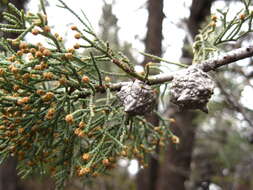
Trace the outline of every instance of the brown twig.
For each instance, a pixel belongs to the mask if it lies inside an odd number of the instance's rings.
[[[207,72],[214,70],[222,66],[224,66],[243,59],[253,56],[253,46],[246,46],[248,47],[239,48],[228,52],[216,58],[210,59],[200,63],[196,64],[195,66],[204,71]],[[150,85],[159,84],[163,84],[161,83],[172,81],[174,77],[180,70],[172,73],[164,73],[155,75],[148,77],[147,82]],[[105,92],[105,89],[109,87],[111,90],[116,91],[120,90],[120,89],[122,85],[123,84],[127,82],[121,82],[117,83],[113,83],[108,86],[104,86],[104,85],[97,88],[95,89],[99,92]]]
[[[224,66],[239,60],[247,58],[253,56],[253,46],[246,46],[248,47],[239,48],[228,52],[222,55],[217,57],[218,58],[213,58],[200,63],[196,64],[196,68],[197,67],[205,72],[210,72],[208,71],[214,70],[222,66]],[[158,84],[166,82],[173,80],[173,75],[177,74],[176,73],[175,71],[174,73],[162,74],[156,75],[149,77],[149,84]]]

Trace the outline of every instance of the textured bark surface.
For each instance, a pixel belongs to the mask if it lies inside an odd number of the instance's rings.
[[[164,18],[163,7],[163,0],[149,0],[148,3],[148,12],[149,14],[147,24],[147,32],[145,42],[145,52],[158,56],[161,56],[162,52],[162,23]],[[144,64],[152,60],[148,57],[145,57]]]
[[[175,134],[181,139],[181,143],[177,146],[173,145],[169,146],[168,150],[165,155],[164,161],[161,167],[157,189],[156,190],[186,190],[185,182],[189,179],[191,171],[190,170],[190,166],[192,158],[192,154],[194,147],[195,136],[197,127],[194,123],[194,119],[195,119],[198,113],[190,111],[177,112],[173,106],[170,106],[167,110],[166,114],[168,117],[172,117],[176,119],[176,123],[172,125],[172,130],[173,128]],[[188,29],[194,39],[200,27],[200,25],[210,13],[211,4],[215,0],[193,0],[192,3],[190,15],[189,19],[187,23]],[[190,53],[183,51],[183,57],[190,61],[192,57]]]
[[[145,42],[145,52],[158,56],[161,56],[162,52],[162,25],[164,17],[163,8],[163,0],[148,0],[148,12],[149,14],[147,24],[147,32]],[[157,181],[158,175],[159,164],[157,159],[155,158],[151,158],[149,164],[149,168],[144,169],[139,172],[137,178],[137,189],[142,190],[155,190]],[[154,125],[158,125],[159,121],[159,120],[155,115],[151,114],[147,117],[147,118],[149,122],[153,123]],[[147,57],[145,57],[144,64],[145,64],[151,61],[151,59]],[[157,150],[157,154],[159,152],[158,148]]]
[[[168,117],[173,117],[176,119],[176,123],[172,127],[176,135],[180,136],[181,142],[177,148],[173,145],[169,146],[162,163],[160,163],[160,168],[158,161],[154,159],[151,160],[149,168],[141,171],[138,176],[138,189],[147,190],[185,190],[185,182],[189,179],[190,173],[191,156],[193,151],[196,129],[197,126],[193,123],[194,118],[196,117],[196,113],[189,111],[177,112],[177,109],[171,106],[167,111]],[[162,1],[150,0],[149,3],[149,12],[148,31],[146,41],[146,51],[153,54],[157,55],[162,52],[153,48],[161,46],[162,35],[159,35],[158,31],[161,30],[161,26],[157,26],[158,24],[162,24],[162,22],[159,22],[158,18],[163,18],[163,14],[161,10],[160,15],[155,17],[154,15],[159,13],[158,8],[151,9],[151,4],[154,7],[159,6],[158,4],[162,5]],[[193,0],[191,8],[191,13],[189,19],[187,23],[190,32],[193,38],[197,33],[200,26],[201,22],[203,22],[206,16],[210,14],[210,10],[213,0]],[[183,55],[188,55],[187,58],[191,58],[187,52],[183,52]],[[153,36],[152,40],[148,40],[150,36]]]
[[[185,181],[189,178],[190,174],[190,169],[191,157],[194,145],[195,132],[197,125],[193,124],[193,120],[197,113],[189,111],[178,112],[174,112],[176,108],[168,110],[167,114],[174,117],[176,119],[176,123],[171,126],[174,132],[181,140],[179,146],[170,145],[166,153],[159,175],[159,180],[157,190],[185,190]]]

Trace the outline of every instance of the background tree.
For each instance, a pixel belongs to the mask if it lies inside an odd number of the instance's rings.
[[[198,114],[196,111],[186,111],[178,112],[177,108],[173,107],[170,103],[166,112],[167,117],[173,117],[177,122],[172,125],[176,135],[180,137],[181,141],[180,145],[176,147],[174,146],[169,146],[169,150],[165,153],[165,157],[163,162],[163,166],[161,166],[160,183],[158,188],[159,190],[166,189],[173,189],[173,187],[177,187],[178,190],[182,190],[186,189],[186,183],[189,179],[191,174],[191,167],[192,155],[194,148],[195,138],[196,132],[198,125],[195,121]],[[186,32],[190,32],[189,33],[190,38],[194,39],[197,34],[200,27],[210,14],[210,11],[213,0],[204,1],[198,0],[193,0],[190,10],[190,15],[186,22],[187,27]],[[182,59],[190,61],[185,64],[192,64],[192,54],[188,48],[189,46],[189,39],[185,39],[186,42],[182,53]]]
[[[189,112],[189,111],[181,113],[174,109],[170,107],[167,111],[168,116],[174,115],[177,121],[174,127],[175,132],[177,135],[182,137],[182,143],[176,148],[172,146],[170,147],[168,152],[163,160],[163,164],[160,168],[160,174],[158,178],[159,180],[157,189],[168,189],[177,187],[177,189],[185,189],[186,181],[190,179],[190,177],[194,175],[196,171],[194,171],[194,174],[191,174],[190,165],[192,163],[191,159],[194,147],[195,137],[197,130],[197,126],[202,122],[196,123],[196,119],[199,117],[197,113]],[[211,6],[214,1],[203,2],[201,1],[193,1],[191,8],[190,16],[187,22],[187,30],[190,34],[191,38],[189,41],[192,41],[200,28],[200,26],[207,18],[210,13]],[[198,182],[196,182],[196,186],[192,187],[194,189],[200,187],[204,189],[208,188],[212,180],[213,170],[210,168],[216,168],[210,163],[206,162],[202,159],[203,163],[199,159],[196,161],[198,165],[205,165],[205,174],[203,173],[197,176]],[[188,58],[182,60],[187,60],[191,63],[192,56],[187,47],[189,46],[187,42],[183,51],[183,58]],[[230,98],[227,100],[233,105],[236,110],[240,112],[244,112],[244,110],[238,106],[234,105],[235,101]],[[250,119],[246,116],[249,114],[242,114],[247,117],[245,119],[250,125]],[[153,170],[153,175],[157,176],[156,172],[159,170]],[[203,158],[207,161],[208,156]],[[191,181],[187,186],[191,186]],[[215,155],[215,153],[211,153],[209,154]],[[230,186],[225,188],[232,188]],[[228,93],[226,97],[229,97]],[[172,114],[176,112],[176,115]],[[146,179],[152,179],[147,177]],[[250,188],[247,185],[246,188]]]
[[[145,45],[145,52],[155,55],[160,57],[162,54],[162,38],[163,40],[162,31],[162,25],[164,17],[163,8],[163,0],[148,0],[147,3],[147,8],[149,16],[148,15],[147,28],[147,32],[146,37],[144,41]],[[149,167],[144,169],[140,170],[137,177],[137,188],[140,189],[155,190],[157,185],[159,167],[159,163],[156,157],[151,157],[149,163]],[[155,114],[151,114],[147,116],[147,120],[154,124],[156,126],[160,125],[159,124],[159,119]],[[148,64],[148,63],[154,61],[149,57],[145,57],[143,64],[143,65]],[[156,153],[159,154],[159,149],[157,146],[156,151]]]
[[[159,170],[157,169],[158,164],[158,160],[153,158],[155,161],[151,162],[150,173],[151,173],[150,177],[140,175],[139,180],[145,180],[151,183],[155,183],[156,179],[158,179],[158,184],[154,185],[148,185],[147,190],[149,186],[151,190],[152,189],[172,189],[176,187],[179,189],[185,189],[184,184],[187,179],[189,179],[190,171],[191,156],[193,148],[194,143],[195,133],[196,126],[194,126],[193,121],[196,114],[188,111],[180,113],[177,112],[176,108],[172,109],[170,104],[167,113],[169,117],[175,117],[177,121],[174,127],[177,131],[176,134],[181,137],[182,141],[178,147],[170,146],[165,158],[161,165]],[[149,16],[147,37],[146,42],[146,46],[149,51],[145,51],[154,55],[161,56],[162,50],[161,52],[162,32],[161,28],[162,24],[162,19],[158,19],[163,17],[163,11],[162,1],[151,1],[149,5]],[[210,13],[211,1],[206,2],[200,1],[194,1],[192,2],[190,18],[187,22],[188,29],[192,38],[196,35],[200,25]],[[186,52],[189,50],[184,50],[183,55],[188,55],[187,58],[191,58],[191,53]],[[142,183],[139,185],[139,189],[144,188]],[[154,4],[158,4],[155,7]],[[150,35],[151,32],[154,35]],[[177,113],[176,115],[171,113]],[[151,5],[153,5],[151,10]]]

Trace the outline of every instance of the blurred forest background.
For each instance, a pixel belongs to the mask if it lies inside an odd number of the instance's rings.
[[[137,174],[133,175],[129,173],[128,166],[131,162],[127,162],[124,166],[120,163],[109,176],[102,176],[97,178],[95,182],[85,187],[76,179],[70,180],[66,188],[69,190],[136,190],[233,190],[249,190],[253,188],[253,110],[244,102],[242,102],[242,94],[253,90],[253,59],[248,59],[236,64],[232,64],[221,69],[215,73],[216,86],[215,95],[209,104],[210,114],[204,114],[197,111],[184,111],[180,112],[172,105],[167,103],[170,97],[165,98],[163,106],[158,106],[158,108],[166,117],[175,118],[176,122],[171,126],[176,135],[180,137],[180,144],[177,146],[171,144],[167,147],[157,146],[157,155],[151,155],[148,168],[139,168]],[[163,34],[163,28],[167,23],[163,21],[166,17],[170,21],[169,14],[164,11],[165,1],[167,6],[173,6],[173,1],[166,0],[147,0],[139,9],[146,9],[148,12],[146,37],[141,40],[145,47],[145,52],[162,57],[167,48],[162,45],[164,35],[172,35],[169,33]],[[185,32],[184,46],[182,48],[182,53],[181,62],[191,65],[192,54],[191,47],[193,40],[201,26],[210,20],[211,11],[216,9],[217,0],[188,0],[190,13],[188,17],[183,19],[174,26],[181,27]],[[137,61],[132,53],[130,43],[121,43],[122,39],[120,39],[118,34],[119,30],[117,15],[114,14],[113,8],[119,0],[114,0],[109,3],[105,0],[102,10],[102,15],[100,19],[100,29],[98,32],[103,39],[111,44],[113,48],[118,49],[131,59],[130,60],[138,65],[144,65],[152,60],[147,58],[140,63]],[[45,189],[49,190],[54,189],[52,180],[46,177],[33,176],[33,179],[20,180],[15,169],[16,160],[12,158],[7,161],[4,165],[0,166],[0,190],[40,190]],[[20,9],[26,9],[26,5],[29,4],[29,0],[9,0]],[[227,50],[240,47],[245,41],[239,41],[230,45],[223,47]],[[242,3],[235,0],[219,0],[224,2],[229,7]],[[0,0],[0,12],[5,11],[7,0]],[[154,114],[148,118],[154,124],[158,123],[158,119]],[[80,1],[80,8],[83,6],[90,6],[88,2]],[[252,36],[248,35],[246,41],[252,41]]]

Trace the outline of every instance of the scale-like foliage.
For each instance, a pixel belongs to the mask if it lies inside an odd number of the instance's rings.
[[[18,161],[19,174],[24,177],[34,172],[38,172],[42,174],[50,174],[56,178],[57,189],[63,187],[66,180],[75,175],[82,176],[86,179],[102,174],[114,167],[120,157],[135,158],[139,160],[140,164],[145,166],[149,155],[158,145],[163,146],[170,142],[177,144],[180,140],[170,131],[169,126],[173,119],[165,119],[159,113],[155,112],[160,119],[160,126],[154,126],[144,119],[153,106],[157,90],[162,83],[171,81],[174,77],[163,77],[149,76],[150,70],[159,67],[153,67],[151,63],[146,65],[145,72],[141,73],[136,72],[132,63],[122,54],[112,50],[108,43],[103,42],[94,32],[85,15],[81,18],[62,1],[60,7],[70,11],[82,24],[83,28],[71,25],[71,30],[75,31],[75,37],[77,41],[73,48],[67,49],[63,43],[63,39],[58,33],[53,33],[48,25],[45,7],[41,1],[43,14],[25,14],[9,4],[10,12],[3,13],[4,17],[8,23],[0,24],[0,30],[4,32],[14,32],[20,35],[15,39],[7,39],[1,38],[0,43],[4,50],[0,55],[0,161],[2,162],[10,156],[16,156]],[[207,50],[203,40],[197,40],[194,47],[196,57],[201,60],[206,58],[205,50]],[[30,42],[23,42],[24,38],[28,33],[45,38],[42,43],[34,44]],[[123,73],[115,73],[101,69],[102,64],[104,69],[106,64],[122,69]],[[114,83],[108,75],[113,76],[118,80],[123,74],[136,82],[118,81]],[[184,64],[173,63],[145,53],[143,54],[157,60],[186,67]],[[87,56],[80,53],[76,49],[82,49],[90,52]],[[212,33],[205,29],[200,35],[205,37]],[[245,15],[244,19],[252,21],[252,13]],[[213,91],[209,90],[208,99]],[[190,84],[195,85],[193,80]],[[123,101],[125,108],[121,105]],[[122,90],[118,93],[119,99],[116,92]],[[209,101],[205,99],[205,104]],[[184,103],[184,107],[189,107]],[[190,97],[194,99],[199,97]],[[127,105],[130,101],[131,105]]]
[[[76,15],[84,25],[83,31],[74,25],[70,28],[76,32],[75,37],[78,42],[71,50],[65,48],[62,38],[57,34],[53,33],[47,23],[47,17],[43,14],[29,14],[25,15],[10,3],[11,13],[4,13],[6,19],[9,23],[0,25],[2,32],[15,32],[20,34],[17,39],[1,39],[1,45],[5,51],[0,58],[0,108],[1,112],[0,129],[0,146],[1,162],[10,156],[17,156],[18,161],[19,174],[24,177],[34,172],[45,174],[49,173],[56,178],[57,187],[62,187],[65,180],[74,175],[89,177],[98,175],[113,167],[120,157],[137,158],[143,166],[147,160],[147,153],[152,152],[158,144],[164,146],[167,138],[175,138],[169,129],[170,120],[162,120],[161,126],[154,126],[145,120],[140,111],[138,116],[134,115],[129,116],[124,110],[116,95],[116,90],[120,89],[119,85],[113,85],[110,78],[100,69],[100,64],[115,64],[132,77],[143,80],[145,77],[135,72],[130,62],[123,56],[111,50],[109,46],[98,38],[89,25]],[[42,36],[50,42],[47,44],[34,44],[22,41],[27,32],[37,36]],[[77,53],[76,49],[90,49],[91,53],[87,56]],[[151,96],[155,96],[155,91],[150,88]],[[70,10],[74,14],[64,3],[60,1],[63,7]]]

